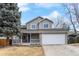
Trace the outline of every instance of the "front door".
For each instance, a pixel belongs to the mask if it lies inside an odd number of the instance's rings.
[[[27,43],[30,43],[30,34],[28,34],[27,39]]]

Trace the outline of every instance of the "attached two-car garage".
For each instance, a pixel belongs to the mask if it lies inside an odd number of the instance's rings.
[[[66,44],[66,34],[41,34],[42,38],[42,45],[55,44]]]

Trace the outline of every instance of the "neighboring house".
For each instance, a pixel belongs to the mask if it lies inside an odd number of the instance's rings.
[[[26,25],[22,26],[21,29],[22,39],[21,40],[21,44],[25,45],[38,44],[42,45],[55,44],[67,44],[67,30],[62,28],[55,28],[57,29],[53,28],[52,29],[53,22],[50,20],[46,18],[43,18],[39,16],[40,17],[37,17],[34,19],[26,23]]]

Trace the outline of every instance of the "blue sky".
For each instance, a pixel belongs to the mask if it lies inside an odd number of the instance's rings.
[[[60,5],[62,4],[49,3],[19,3],[18,5],[20,9],[18,10],[22,11],[21,22],[22,26],[23,25],[27,22],[31,20],[36,17],[40,16],[45,17],[50,17],[50,18],[54,17],[55,15],[55,17],[59,15],[63,16],[64,14],[64,8]],[[53,19],[51,19],[51,20],[52,20]]]
[[[22,11],[21,18],[21,25],[25,25],[25,23],[39,16],[43,16],[41,17],[47,18],[53,21],[54,23],[54,27],[55,25],[56,24],[58,20],[55,19],[59,16],[61,18],[63,18],[59,20],[61,21],[62,19],[62,21],[59,27],[61,27],[63,22],[64,22],[68,25],[69,25],[72,30],[73,28],[73,27],[70,21],[70,19],[69,19],[67,14],[65,13],[67,12],[65,8],[63,7],[61,3],[56,4],[58,3],[18,3],[19,11]],[[73,19],[73,21],[75,24],[77,30],[79,31],[79,24],[78,26],[77,21]]]

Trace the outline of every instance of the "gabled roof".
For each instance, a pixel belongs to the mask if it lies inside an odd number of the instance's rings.
[[[39,18],[42,19],[44,19],[40,16],[37,17],[30,21],[26,23],[26,25],[31,22]]]
[[[52,21],[47,18],[43,19],[45,20],[40,21],[40,23],[46,20],[52,23],[54,22]]]
[[[43,20],[38,23],[40,23],[46,20],[52,23],[54,22],[48,19],[49,18],[44,18],[40,16],[37,17],[30,21],[26,23],[26,26],[29,22],[30,23],[33,21],[37,20],[39,18]]]

